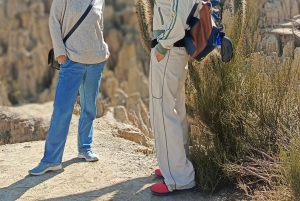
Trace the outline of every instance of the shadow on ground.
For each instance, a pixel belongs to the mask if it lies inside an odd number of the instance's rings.
[[[152,175],[147,177],[142,177],[125,181],[103,188],[86,192],[70,195],[59,197],[55,197],[55,191],[52,196],[56,198],[42,199],[45,201],[72,201],[76,200],[81,201],[104,200],[123,201],[140,201],[144,200],[175,201],[225,201],[241,200],[239,199],[234,199],[226,192],[220,194],[215,196],[208,196],[204,195],[197,191],[193,192],[186,192],[178,193],[167,196],[158,196],[152,195],[149,188],[149,184],[154,183],[161,180]],[[7,187],[0,189],[0,201],[13,201],[17,200],[30,189],[62,173],[64,171],[63,169],[58,171],[53,172],[49,172],[43,175],[39,176],[32,176],[28,175],[22,179],[14,183]],[[76,163],[84,162],[83,160],[76,158],[69,160],[62,163],[63,167],[65,168],[70,165]],[[105,195],[105,199],[101,197]]]
[[[3,201],[14,201],[18,199],[28,190],[56,176],[64,171],[64,169],[63,169],[53,172],[47,172],[46,174],[39,176],[34,176],[28,175],[22,179],[14,183],[7,187],[3,188],[0,189],[0,200]],[[73,159],[66,161],[62,163],[63,168],[64,168],[72,164],[77,163],[84,162],[84,161],[78,158],[73,158]],[[8,194],[9,193],[4,194],[4,192],[11,192]],[[17,191],[14,189],[18,189]]]

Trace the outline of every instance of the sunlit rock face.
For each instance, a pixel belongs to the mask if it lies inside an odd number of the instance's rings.
[[[290,19],[296,15],[300,14],[299,13],[299,5],[300,1],[298,0],[273,0],[269,1],[265,0],[263,1],[261,1],[262,7],[262,11],[261,11],[268,19],[268,21],[269,23],[280,22],[287,19]]]
[[[300,0],[264,0],[256,1],[244,0],[244,5],[254,4],[257,9],[254,14],[259,16],[259,27],[263,30],[258,36],[257,41],[258,47],[257,45],[256,51],[263,51],[268,54],[275,52],[281,57],[293,57],[293,52],[295,47],[300,46],[300,18],[299,14],[300,10]],[[235,9],[234,7],[236,0],[225,0],[224,3],[223,21],[222,21],[225,26],[232,21],[234,14]]]
[[[12,106],[23,105],[29,103],[41,103],[53,101],[55,92],[56,82],[58,78],[58,71],[50,68],[47,64],[48,50],[53,47],[48,26],[49,14],[52,0],[0,0],[0,106]],[[150,124],[148,112],[148,85],[149,57],[143,49],[140,42],[138,25],[135,10],[134,1],[124,0],[117,0],[113,1],[106,1],[104,29],[105,40],[108,44],[111,55],[104,70],[100,90],[99,98],[97,102],[98,113],[97,117],[101,117],[110,111],[115,109],[114,117],[116,122],[121,122],[133,125],[136,129],[135,133],[139,133],[138,138],[143,135],[147,138],[152,138],[152,132],[150,128]],[[28,117],[19,117],[7,110],[6,113],[1,113],[1,127],[5,132],[1,134],[0,144],[11,143],[44,139],[48,128],[44,126],[40,126],[40,120],[35,121]],[[74,109],[74,114],[78,115],[80,112],[80,104],[77,99]],[[13,124],[15,128],[11,129]],[[127,134],[122,137],[126,138]]]
[[[0,0],[0,105],[15,105],[32,102],[41,102],[52,101],[54,97],[55,87],[59,72],[51,69],[47,66],[47,56],[52,44],[48,26],[48,18],[52,0]],[[104,78],[109,76],[109,79],[103,79],[101,90],[103,97],[111,99],[118,88],[121,88],[127,94],[138,92],[144,100],[148,97],[148,83],[147,79],[149,70],[149,59],[142,47],[139,41],[139,36],[138,25],[135,13],[134,1],[106,1],[105,20],[105,39],[108,43],[111,54],[104,73]],[[109,80],[108,86],[112,81],[118,84],[112,88],[105,89],[105,82]]]

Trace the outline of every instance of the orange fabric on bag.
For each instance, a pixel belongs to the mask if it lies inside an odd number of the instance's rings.
[[[210,10],[211,8],[204,3],[203,2],[203,6],[201,10],[199,11],[200,15],[200,20],[194,25],[190,31],[191,37],[193,41],[196,48],[196,50],[194,54],[193,53],[193,57],[197,56],[198,54],[204,50],[207,45],[207,42],[210,37],[212,32],[212,28],[211,15]]]

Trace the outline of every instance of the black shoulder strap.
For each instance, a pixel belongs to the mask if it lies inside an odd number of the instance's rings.
[[[73,27],[64,38],[63,40],[64,44],[67,40],[78,27],[82,22],[88,14],[90,11],[92,9],[94,0],[91,0],[91,1],[88,7],[84,13]]]
[[[197,9],[199,3],[195,3],[187,19],[186,24],[187,22],[187,25],[190,20],[194,15]]]

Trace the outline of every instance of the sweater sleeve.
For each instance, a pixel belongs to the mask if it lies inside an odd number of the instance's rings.
[[[180,40],[184,37],[185,34],[186,20],[189,14],[188,7],[186,1],[180,0],[171,0],[171,18],[170,22],[169,22],[166,30],[160,35],[159,35],[157,39],[159,43],[156,47],[156,48],[161,54],[165,54],[166,53],[168,49],[172,49],[174,43]]]
[[[53,0],[50,11],[49,21],[49,25],[50,33],[53,45],[55,58],[56,58],[61,55],[66,55],[66,50],[64,42],[63,44],[62,24],[64,12],[66,8],[66,4],[65,0]]]

